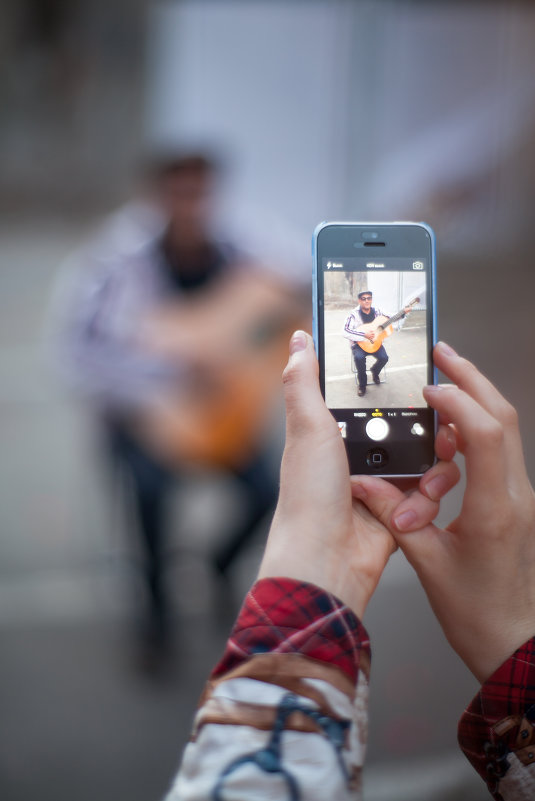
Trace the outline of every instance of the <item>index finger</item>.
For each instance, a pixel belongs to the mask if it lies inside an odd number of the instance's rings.
[[[440,342],[434,348],[433,357],[435,365],[455,384],[473,398],[484,409],[504,425],[512,425],[517,426],[518,421],[516,411],[512,405],[507,401],[490,381],[468,360],[460,356],[446,343]]]
[[[506,485],[508,462],[505,451],[503,426],[473,398],[468,393],[453,385],[439,385],[425,387],[424,395],[429,404],[441,415],[451,420],[463,439],[469,486],[475,491],[498,501],[501,489]]]
[[[503,443],[503,456],[507,469],[511,475],[518,475],[519,467],[523,472],[523,451],[516,410],[501,394],[491,382],[469,361],[460,356],[449,346],[444,343],[439,343],[435,346],[434,355],[435,365],[462,390],[476,402],[480,408],[485,411],[502,427]],[[444,417],[447,417],[447,411],[444,411]]]

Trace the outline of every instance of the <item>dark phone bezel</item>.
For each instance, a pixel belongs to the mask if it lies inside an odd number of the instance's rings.
[[[426,223],[402,222],[385,223],[367,222],[325,222],[316,227],[313,239],[313,299],[314,337],[320,368],[320,384],[322,393],[325,398],[325,359],[323,329],[323,276],[322,259],[327,256],[332,259],[365,255],[371,259],[376,258],[394,257],[423,258],[428,266],[426,270],[428,343],[428,383],[436,383],[436,372],[432,359],[432,349],[436,341],[436,302],[435,297],[436,275],[436,261],[435,238],[432,230]],[[363,454],[380,443],[372,443],[365,433],[359,443],[345,441],[351,472],[372,474],[389,478],[419,476],[424,472],[421,468],[426,465],[430,466],[435,462],[434,445],[437,423],[435,413],[427,406],[427,415],[432,433],[426,440],[390,439],[384,446],[388,448],[389,462],[387,467],[377,468],[367,464]],[[369,232],[377,234],[376,240],[384,245],[366,245],[364,250],[364,241],[371,239]],[[406,447],[412,442],[411,448]]]

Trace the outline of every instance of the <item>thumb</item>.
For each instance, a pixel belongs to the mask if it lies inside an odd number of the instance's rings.
[[[438,504],[425,497],[417,490],[408,496],[388,481],[373,476],[351,476],[351,488],[353,497],[359,499],[369,510],[390,532],[414,567],[427,550],[425,543],[432,543],[434,538],[428,535],[438,532],[432,521],[438,510]],[[412,514],[411,521],[414,525],[400,526],[399,522],[408,511]]]
[[[397,487],[385,480],[377,477],[360,475],[351,477],[351,484],[352,496],[365,504],[369,510],[392,534],[397,533],[393,526],[392,520],[395,510],[406,498],[405,494]]]
[[[292,438],[317,431],[327,425],[329,430],[336,429],[336,423],[325,405],[320,389],[318,377],[319,371],[317,359],[312,338],[306,332],[298,330],[292,335],[289,348],[290,355],[288,363],[283,373],[284,392],[286,408],[287,438]]]

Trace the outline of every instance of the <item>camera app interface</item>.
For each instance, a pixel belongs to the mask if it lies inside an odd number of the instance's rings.
[[[361,258],[323,259],[323,326],[325,365],[325,396],[327,405],[337,419],[342,436],[349,440],[400,440],[421,439],[432,435],[432,417],[422,395],[422,389],[431,379],[428,357],[431,347],[428,320],[428,291],[425,259],[391,258],[380,260]]]

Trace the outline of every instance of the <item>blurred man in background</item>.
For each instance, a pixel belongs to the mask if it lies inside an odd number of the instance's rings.
[[[190,152],[163,159],[151,166],[149,200],[133,203],[110,219],[104,236],[92,241],[76,258],[78,264],[62,302],[61,349],[63,366],[69,380],[92,402],[104,434],[107,450],[130,484],[141,546],[143,574],[147,590],[147,613],[142,632],[143,651],[151,661],[167,653],[170,630],[170,609],[164,580],[169,523],[168,504],[171,489],[180,481],[180,474],[191,465],[220,469],[234,477],[246,493],[242,519],[229,537],[221,540],[211,558],[215,573],[223,587],[232,562],[276,501],[277,486],[265,444],[265,431],[278,390],[288,334],[300,318],[301,306],[289,287],[267,275],[236,244],[214,236],[210,222],[218,165],[208,154]]]

